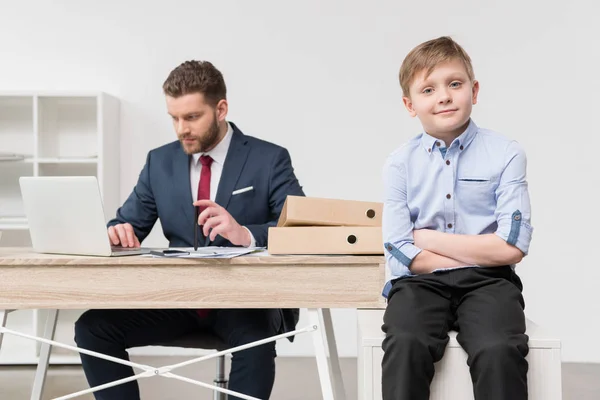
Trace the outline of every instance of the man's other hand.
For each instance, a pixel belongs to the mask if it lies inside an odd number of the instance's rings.
[[[120,245],[123,247],[140,247],[140,243],[134,232],[132,225],[128,223],[114,225],[108,228],[108,234],[112,245],[116,246]]]

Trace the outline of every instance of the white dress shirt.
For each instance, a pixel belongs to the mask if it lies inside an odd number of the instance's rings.
[[[211,150],[207,152],[196,153],[192,155],[192,161],[190,164],[190,182],[193,200],[197,200],[198,193],[198,187],[200,179],[202,166],[199,160],[202,155],[209,155],[213,160],[211,167],[210,200],[214,202],[216,197],[217,191],[221,177],[225,160],[231,141],[233,133],[233,129],[229,123],[227,123],[228,129],[226,134],[222,140]],[[250,234],[251,240],[250,247],[255,247],[256,243],[254,237],[248,228],[244,227]]]

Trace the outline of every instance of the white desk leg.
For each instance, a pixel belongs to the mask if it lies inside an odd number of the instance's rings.
[[[338,350],[332,323],[331,310],[329,309],[320,309],[322,317],[324,332],[326,336],[326,344],[329,354],[331,377],[333,381],[334,392],[337,399],[344,399],[346,398],[338,355]]]
[[[47,374],[52,346],[47,343],[42,343],[41,346],[39,359],[30,400],[41,400]],[[55,332],[59,310],[55,309],[51,309],[46,312],[48,312],[46,322],[44,329],[43,338],[50,340],[54,339]]]
[[[10,311],[11,310],[0,310],[0,328],[4,328],[6,326],[7,316]],[[2,347],[3,332],[4,331],[0,329],[0,351]]]
[[[319,377],[321,385],[323,397],[324,400],[335,400],[335,398],[332,384],[330,368],[327,356],[327,351],[325,341],[325,333],[319,315],[320,314],[318,309],[308,309],[309,320],[311,325],[317,328],[315,333],[313,331],[313,341]]]

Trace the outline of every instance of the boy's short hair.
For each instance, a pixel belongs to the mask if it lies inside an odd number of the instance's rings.
[[[226,87],[222,73],[211,63],[207,61],[201,61],[191,60],[181,64],[170,73],[163,85],[163,90],[165,95],[176,98],[185,95],[195,93],[202,93],[209,104],[214,107],[221,100],[226,98]]]
[[[410,51],[402,63],[399,74],[400,83],[404,96],[410,97],[409,88],[416,75],[425,69],[428,77],[436,66],[445,62],[456,59],[463,62],[470,80],[474,81],[474,73],[470,57],[462,47],[451,38],[447,36],[445,36],[422,43]]]

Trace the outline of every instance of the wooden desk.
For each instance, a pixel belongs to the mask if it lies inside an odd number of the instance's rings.
[[[0,248],[0,310],[42,308],[57,309],[108,308],[305,308],[324,311],[321,335],[315,335],[316,357],[325,400],[334,398],[326,355],[318,349],[328,345],[334,375],[336,374],[337,355],[329,308],[384,308],[384,300],[381,294],[385,281],[383,256],[248,256],[229,259],[202,259],[156,258],[137,256],[115,257],[97,257],[37,254],[26,248]],[[334,385],[341,394],[337,398],[343,398],[343,389],[339,389],[340,382],[333,376]],[[311,323],[320,324],[311,317]]]

